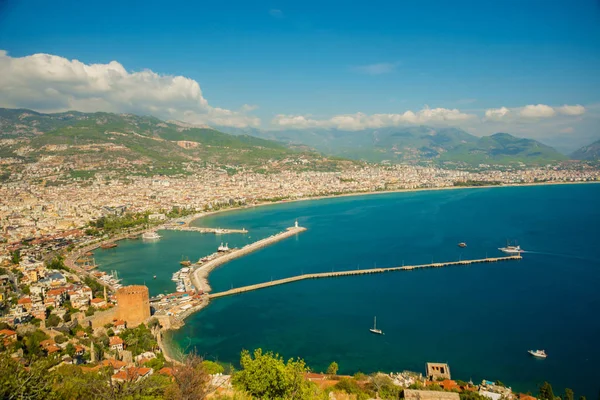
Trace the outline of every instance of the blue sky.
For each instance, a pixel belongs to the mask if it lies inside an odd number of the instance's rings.
[[[167,2],[143,1],[0,1],[0,50],[5,50],[5,64],[21,59],[41,52],[88,65],[118,62],[128,74],[149,70],[161,76],[183,76],[198,83],[201,89],[200,110],[175,97],[171,108],[163,98],[138,110],[134,107],[135,97],[129,97],[129,104],[115,97],[98,99],[98,92],[85,99],[71,89],[64,89],[72,99],[63,103],[88,111],[95,106],[110,110],[154,113],[166,118],[166,108],[174,118],[198,122],[228,124],[227,111],[238,127],[247,124],[265,128],[298,127],[339,127],[331,118],[348,115],[363,121],[373,115],[401,115],[410,110],[419,118],[385,118],[354,125],[358,128],[390,124],[433,122],[459,125],[476,134],[486,134],[500,128],[533,137],[547,136],[558,141],[573,136],[585,140],[599,135],[596,115],[600,97],[600,4],[599,0],[413,1],[362,2],[314,1]],[[38,96],[28,100],[21,89],[16,99],[0,98],[3,105],[38,107],[42,111],[56,111]],[[525,121],[520,113],[527,105],[546,105],[556,110]],[[426,106],[439,110],[456,110],[473,118],[446,118],[443,111],[435,113],[438,119],[419,113]],[[486,109],[510,109],[500,118],[483,123]],[[562,113],[557,107],[583,105],[584,113]],[[38,76],[40,85],[61,92],[55,81]],[[12,80],[11,85],[26,80],[21,75]],[[48,71],[54,67],[35,64]]]

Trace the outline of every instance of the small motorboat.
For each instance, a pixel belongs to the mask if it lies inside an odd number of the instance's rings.
[[[545,358],[547,357],[547,353],[546,355],[545,350],[528,350],[528,353],[533,356],[539,358]]]

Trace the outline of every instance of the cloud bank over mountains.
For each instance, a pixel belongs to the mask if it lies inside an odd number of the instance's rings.
[[[0,49],[0,106],[30,108],[44,112],[57,112],[71,110],[87,112],[103,111],[122,113],[150,114],[165,119],[174,119],[196,124],[212,124],[238,127],[257,126],[261,123],[258,118],[246,114],[247,108],[235,111],[211,106],[203,96],[200,86],[195,80],[180,76],[161,75],[152,71],[128,72],[120,63],[113,61],[107,64],[85,64],[79,61],[48,54],[35,54],[30,56],[15,58]]]
[[[129,71],[116,60],[105,64],[87,64],[51,54],[37,54],[21,57],[11,57],[6,51],[0,50],[0,107],[19,108],[29,108],[42,112],[58,112],[72,110],[87,112],[101,111],[150,115],[169,120],[177,120],[192,124],[203,124],[241,128],[250,127],[260,127],[263,121],[252,113],[258,106],[246,104],[237,110],[215,107],[204,97],[199,82],[183,76],[162,75],[151,70]],[[357,130],[410,125],[435,125],[458,126],[478,135],[482,135],[501,131],[518,133],[526,137],[538,138],[548,135],[572,136],[577,130],[572,124],[579,123],[589,127],[597,123],[599,107],[595,104],[587,107],[578,104],[557,106],[542,104],[532,104],[521,107],[503,107],[466,111],[453,108],[432,108],[425,106],[422,110],[368,114],[360,112],[318,118],[310,115],[275,114],[274,118],[264,122],[272,129],[324,129]],[[374,64],[360,67],[360,72],[371,74],[380,74],[392,71],[397,64]],[[589,113],[590,117],[586,123],[583,119]]]

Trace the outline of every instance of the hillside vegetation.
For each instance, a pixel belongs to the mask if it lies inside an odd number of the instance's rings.
[[[342,160],[330,160],[311,150],[297,151],[282,143],[246,135],[231,135],[206,127],[194,127],[180,123],[162,121],[156,118],[126,114],[69,112],[54,114],[42,114],[27,110],[0,109],[0,156],[21,164],[38,164],[41,168],[58,164],[69,165],[76,177],[89,178],[95,174],[85,171],[122,171],[126,173],[165,174],[181,174],[205,165],[221,166],[226,169],[237,168],[262,168],[271,165],[277,168],[288,168],[324,170],[336,169]]]

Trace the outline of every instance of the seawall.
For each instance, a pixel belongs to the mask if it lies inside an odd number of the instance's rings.
[[[207,279],[210,272],[215,268],[225,263],[240,257],[287,238],[293,236],[306,230],[304,227],[293,227],[287,229],[287,230],[277,234],[247,245],[239,249],[235,249],[213,260],[207,262],[195,268],[191,278],[192,282],[198,291],[202,291],[205,293],[210,292],[211,288]]]

